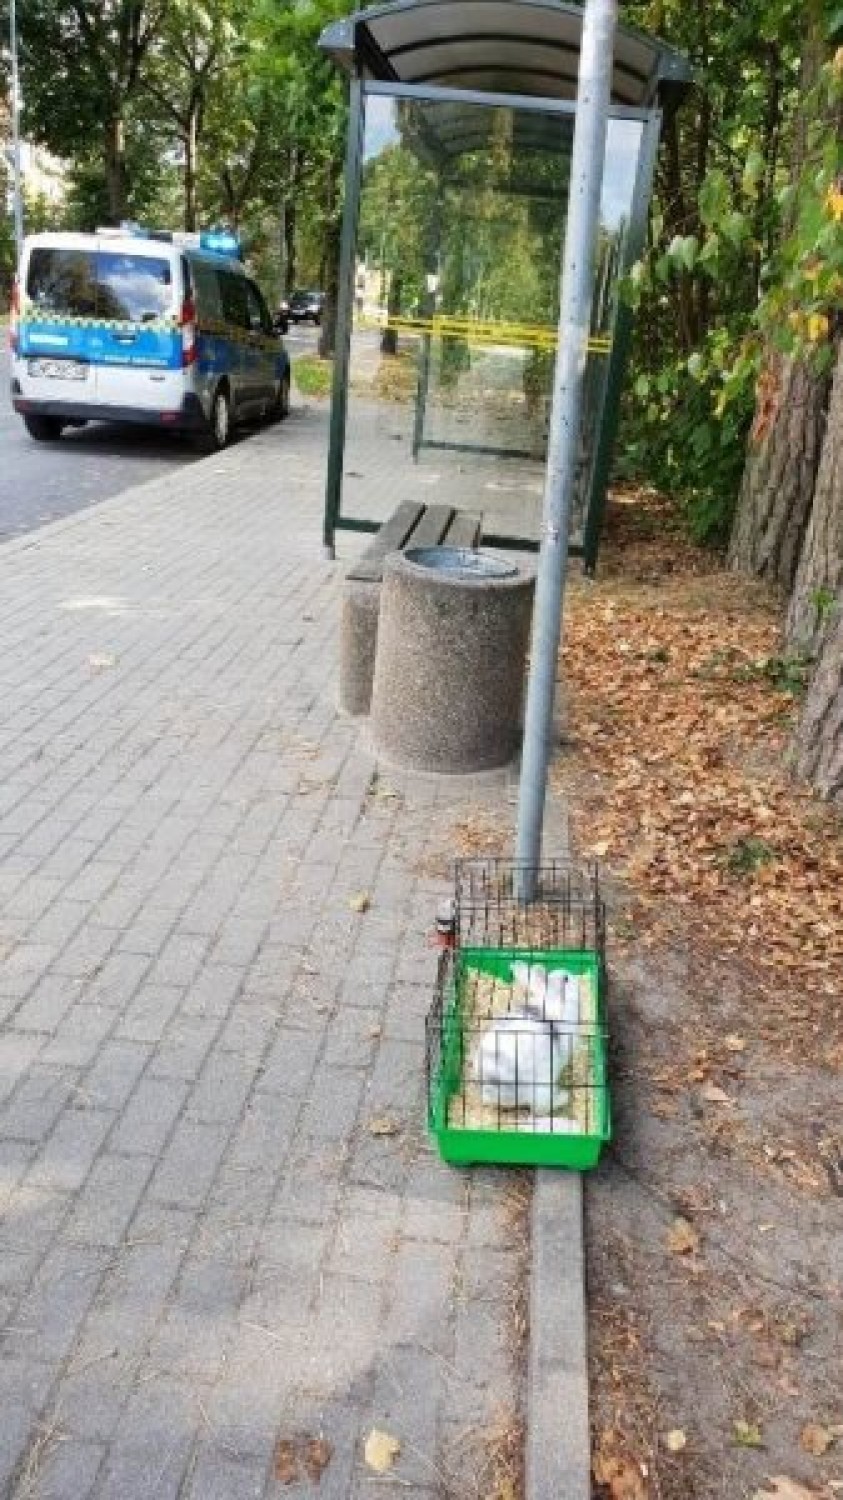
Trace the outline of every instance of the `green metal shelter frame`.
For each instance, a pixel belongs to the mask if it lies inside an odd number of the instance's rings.
[[[381,521],[342,513],[342,498],[355,282],[356,241],[364,160],[364,136],[367,102],[380,97],[413,102],[419,117],[419,153],[444,173],[457,156],[482,142],[483,119],[475,105],[517,111],[517,129],[534,150],[555,121],[574,118],[583,12],[568,0],[395,0],[357,12],[327,27],[319,47],[351,77],[329,453],[323,529],[325,553],[333,557],[336,531],[375,532]],[[678,107],[691,83],[687,60],[657,39],[620,25],[614,46],[611,120],[636,120],[642,125],[631,187],[631,209],[614,267],[616,280],[628,270],[642,251],[663,117]],[[588,572],[595,568],[632,319],[629,307],[618,297],[614,299],[607,370],[591,414],[582,541],[570,549],[582,555]],[[413,433],[414,458],[422,447],[463,447],[426,438],[424,431],[430,345],[428,337],[423,342]],[[483,533],[488,544],[535,550],[535,538]],[[465,450],[517,457],[517,452],[468,445]]]

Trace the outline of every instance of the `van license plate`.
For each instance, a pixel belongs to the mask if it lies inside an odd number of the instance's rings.
[[[67,359],[39,359],[29,359],[28,366],[28,372],[31,377],[78,381],[87,379],[88,368],[86,364],[79,361]]]

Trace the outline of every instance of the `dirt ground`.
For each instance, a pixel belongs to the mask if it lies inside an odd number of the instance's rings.
[[[576,850],[601,857],[610,911],[611,1030],[614,1143],[586,1187],[595,1497],[601,1500],[831,1500],[843,1491],[843,831],[840,817],[789,781],[783,761],[806,669],[778,656],[778,602],[683,541],[668,510],[651,496],[616,500],[598,583],[574,582],[565,625],[566,747],[554,770],[555,787],[569,799]]]

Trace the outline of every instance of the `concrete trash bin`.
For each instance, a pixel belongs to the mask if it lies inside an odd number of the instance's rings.
[[[517,750],[534,587],[534,573],[494,554],[441,546],[392,554],[384,562],[372,704],[371,730],[375,748],[396,763],[414,769],[455,774],[482,771],[506,764]]]

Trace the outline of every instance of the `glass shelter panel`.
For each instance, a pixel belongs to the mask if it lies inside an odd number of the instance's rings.
[[[342,502],[343,517],[383,520],[401,499],[446,503],[484,516],[484,535],[538,539],[558,316],[558,279],[566,217],[574,112],[371,92],[366,97],[360,209],[358,218]],[[617,116],[610,120],[603,188],[596,287],[591,322],[573,540],[582,529],[615,331],[618,277],[625,264],[644,123],[639,117]]]

